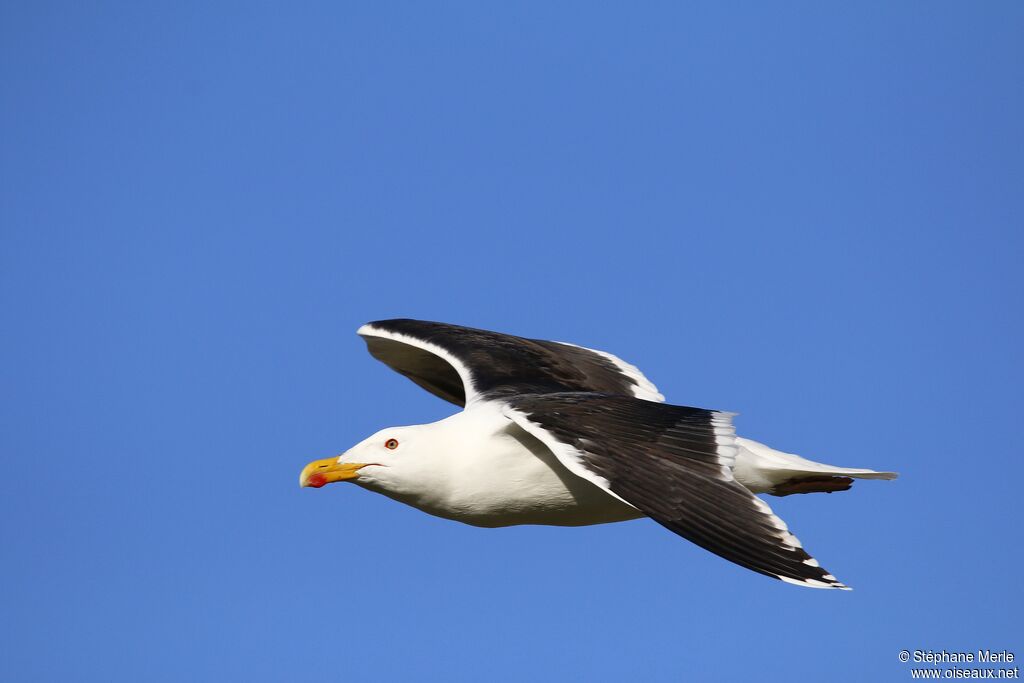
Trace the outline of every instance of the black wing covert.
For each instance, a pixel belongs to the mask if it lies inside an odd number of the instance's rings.
[[[369,323],[358,329],[372,355],[436,396],[460,406],[476,397],[501,398],[527,393],[536,394],[559,392],[595,392],[626,395],[653,401],[664,401],[663,397],[638,369],[609,354],[563,343],[531,339],[443,323],[405,319],[395,319]]]
[[[801,585],[823,588],[847,588],[806,553],[781,519],[774,515],[768,505],[733,479],[732,468],[737,449],[730,414],[607,395],[568,393],[514,397],[507,401],[506,414],[549,447],[566,467],[635,507],[665,527],[715,554],[759,573]]]

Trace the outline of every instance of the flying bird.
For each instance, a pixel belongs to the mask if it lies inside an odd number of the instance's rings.
[[[300,486],[318,488],[332,482],[349,481],[436,516],[483,527],[531,524],[574,526],[624,521],[647,516],[691,542],[748,569],[793,584],[810,587],[849,589],[812,558],[757,493],[781,495],[849,490],[853,479],[895,479],[897,473],[835,467],[776,450],[735,434],[732,413],[666,404],[661,393],[636,367],[608,353],[565,343],[531,339],[437,322],[399,319],[368,323],[358,330],[373,356],[433,394],[464,409],[435,423],[383,429],[339,456],[311,462],[301,471]]]

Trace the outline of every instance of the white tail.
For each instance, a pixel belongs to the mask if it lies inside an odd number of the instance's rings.
[[[853,478],[864,479],[895,479],[899,475],[894,472],[881,472],[868,469],[843,468],[808,460],[797,455],[779,451],[752,440],[737,436],[736,443],[739,448],[733,470],[736,480],[754,493],[768,493],[782,496],[794,493],[829,492],[849,489]]]

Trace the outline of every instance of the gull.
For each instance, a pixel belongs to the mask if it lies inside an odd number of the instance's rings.
[[[300,486],[318,488],[330,483],[347,481],[439,517],[484,528],[524,524],[578,526],[650,518],[696,545],[750,570],[796,585],[819,588],[849,589],[805,551],[798,540],[758,494],[783,495],[848,490],[855,479],[895,479],[897,473],[837,467],[812,461],[736,435],[732,422],[733,413],[667,404],[655,386],[634,366],[608,353],[561,342],[532,339],[444,323],[404,319],[371,322],[358,329],[372,355],[432,394],[463,408],[460,412],[434,423],[383,429],[338,456],[309,463],[300,474]]]

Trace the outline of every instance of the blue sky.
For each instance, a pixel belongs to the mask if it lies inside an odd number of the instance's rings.
[[[459,3],[172,3],[2,3],[0,17],[0,301],[4,307],[0,501],[1,679],[22,681],[634,680],[907,680],[899,649],[1020,649],[1020,446],[1024,196],[1024,8],[1018,3],[727,4]],[[607,349],[640,366],[672,402],[737,411],[739,433],[824,462],[901,471],[898,482],[862,482],[846,493],[769,500],[820,562],[856,589],[851,593],[797,589],[732,566],[645,520],[597,527],[477,529],[428,516],[352,486],[299,490],[296,476],[306,462],[340,452],[383,426],[439,420],[452,409],[373,360],[353,332],[364,321],[401,316],[441,320]]]

